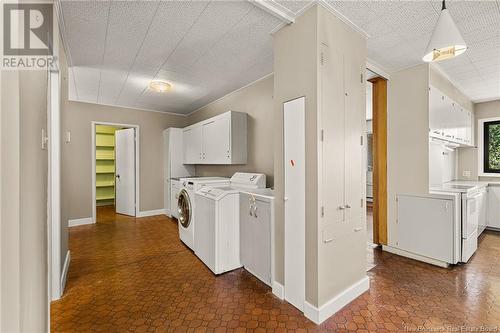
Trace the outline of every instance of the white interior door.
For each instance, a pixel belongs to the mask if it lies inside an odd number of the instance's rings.
[[[136,215],[135,204],[135,186],[136,182],[135,175],[135,131],[134,127],[129,129],[119,130],[115,131],[115,150],[116,168],[115,172],[116,186],[116,213],[134,216]]]
[[[303,311],[305,298],[305,98],[302,97],[297,99],[284,103],[284,173],[285,183],[284,182],[285,217],[285,299],[301,311]]]

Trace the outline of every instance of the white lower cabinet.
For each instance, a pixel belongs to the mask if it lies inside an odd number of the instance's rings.
[[[490,185],[488,188],[488,192],[487,215],[487,227],[495,228],[500,230],[500,186]]]
[[[267,199],[263,199],[248,194],[240,193],[240,256],[241,264],[251,273],[267,285],[271,286],[271,235],[272,203]]]

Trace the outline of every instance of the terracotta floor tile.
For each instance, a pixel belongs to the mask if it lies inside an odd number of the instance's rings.
[[[179,241],[176,221],[163,216],[133,218],[115,214],[110,208],[98,208],[98,224],[75,227],[70,229],[70,247],[72,258],[64,297],[51,305],[51,331],[56,332],[335,332],[373,332],[450,331],[465,326],[489,326],[500,331],[500,233],[486,232],[481,238],[479,249],[468,264],[443,269],[384,252],[368,245],[368,260],[377,265],[368,272],[371,289],[318,327],[292,306],[274,297],[270,289],[244,270],[240,269],[215,277],[192,252]]]

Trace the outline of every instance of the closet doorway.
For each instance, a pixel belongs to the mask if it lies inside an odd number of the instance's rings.
[[[367,68],[366,82],[367,90],[366,113],[367,145],[366,170],[367,234],[368,238],[367,243],[375,245],[387,245],[387,79]]]
[[[100,215],[120,214],[134,217],[137,216],[137,208],[139,200],[139,162],[139,127],[135,125],[98,122],[92,122],[92,189],[93,223],[99,222]]]

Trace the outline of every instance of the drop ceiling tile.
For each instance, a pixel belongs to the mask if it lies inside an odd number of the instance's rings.
[[[235,2],[215,1],[210,3],[169,57],[164,65],[164,69],[174,69],[178,67],[189,67],[199,59],[204,54],[213,47],[214,44],[218,41],[251,11],[255,6],[248,2]]]
[[[279,22],[275,17],[246,1],[193,1],[129,2],[111,1],[108,27],[108,1],[63,1],[62,6],[66,28],[64,32],[75,71],[75,86],[70,89],[72,95],[87,101],[95,101],[98,95],[101,103],[117,100],[114,104],[175,112],[187,113],[271,72],[273,63],[272,40],[269,33]],[[421,59],[440,11],[440,2],[418,1],[329,1],[333,7],[372,37],[367,41],[369,58],[380,64],[390,72],[422,63]],[[500,33],[500,11],[497,3],[488,1],[448,1],[448,7],[469,48],[465,55],[441,63],[443,70],[472,97],[498,94],[498,65],[493,59],[500,59]],[[156,96],[147,89],[149,83],[155,76],[169,80],[178,88],[187,87],[167,95]],[[280,4],[295,12],[307,5],[308,1],[279,0]]]
[[[262,56],[262,53],[272,49],[272,38],[269,33],[273,27],[280,23],[277,19],[269,15],[260,9],[256,7],[247,15],[229,32],[222,38],[199,60],[200,66],[208,68],[216,75],[227,77],[235,73],[245,73],[252,64],[254,62]]]
[[[112,2],[110,9],[108,28],[106,39],[105,54],[103,60],[103,68],[118,69],[128,71],[134,60],[140,48],[150,25],[159,3],[155,2],[124,1],[126,2]],[[140,12],[140,16],[136,14]]]
[[[196,21],[207,6],[209,2],[201,1],[162,1],[160,4],[145,40],[136,60],[136,64],[152,67],[158,70],[169,56],[175,49],[178,44],[189,31],[191,27]]]
[[[100,80],[99,87],[98,103],[109,104],[115,104],[118,97],[121,91],[121,89],[127,77],[127,72],[125,71],[105,68],[100,71]]]
[[[401,1],[402,6],[390,11],[380,18],[386,22],[391,28],[397,31],[412,28],[418,31],[424,31],[428,28],[432,29],[432,19],[433,17],[436,23],[438,16],[429,2],[425,1]],[[422,24],[418,23],[422,21]]]
[[[360,26],[364,26],[373,19],[373,15],[370,11],[367,5],[367,1],[328,1],[329,4],[345,16],[352,22]]]
[[[371,37],[369,38],[374,38],[382,36],[391,33],[392,31],[391,27],[386,23],[382,20],[371,20],[373,21],[367,23],[364,27],[364,31]]]
[[[76,84],[76,88],[78,95],[79,100],[87,102],[97,103],[98,90],[100,77],[100,69],[98,68],[82,67],[76,66],[71,68],[72,69]]]
[[[104,49],[104,45],[107,23],[107,19],[109,3],[96,1],[62,1],[61,6],[64,19],[65,31],[65,39],[70,50],[72,66],[95,66],[100,65]]]

